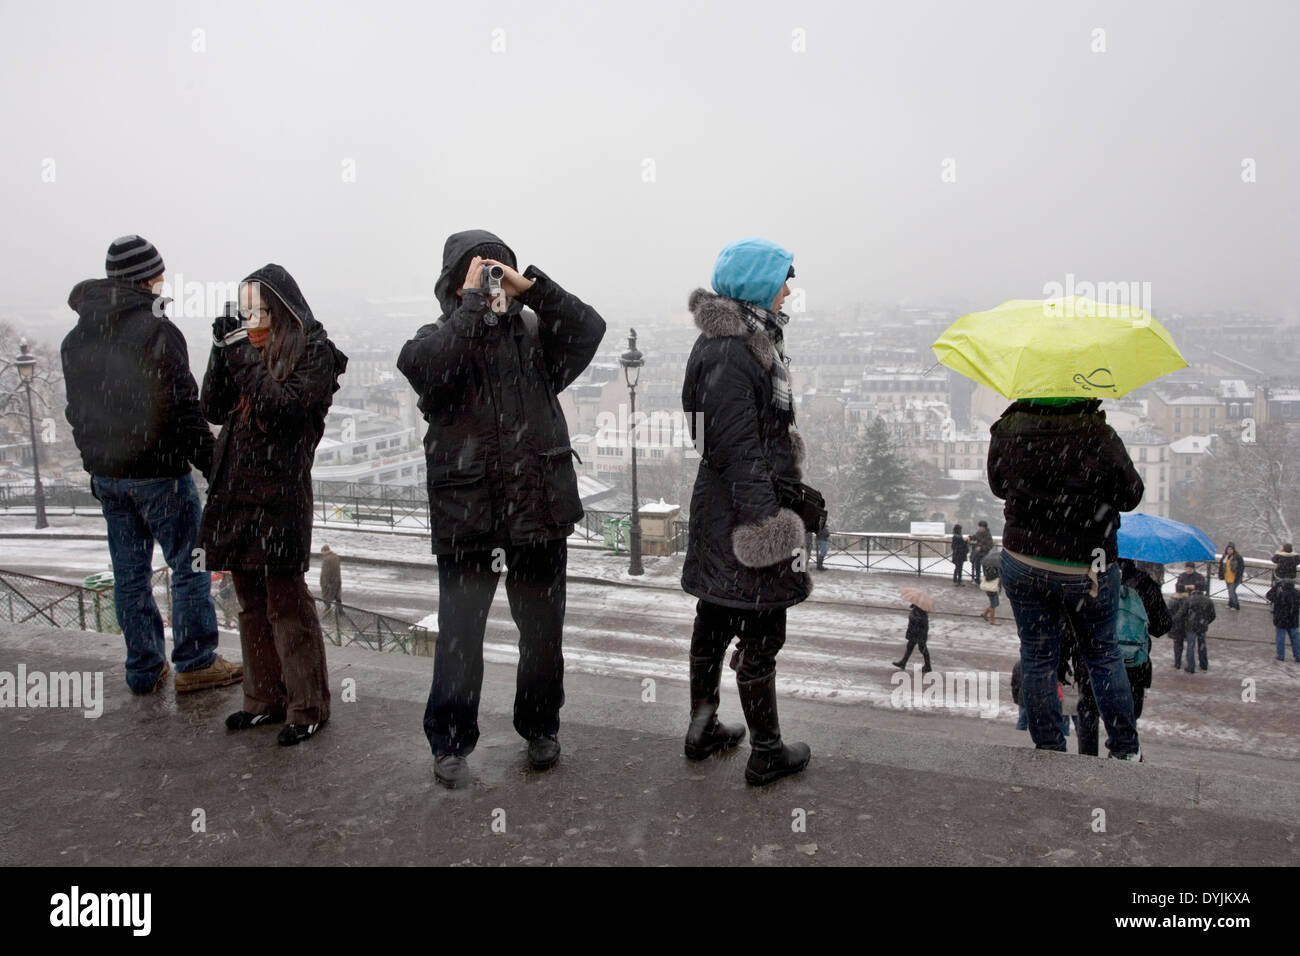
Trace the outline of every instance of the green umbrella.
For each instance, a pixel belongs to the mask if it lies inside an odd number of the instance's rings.
[[[1076,296],[1049,300],[1012,300],[988,311],[964,315],[949,327],[932,346],[940,363],[1012,399],[1120,397],[1151,381],[1188,365],[1165,328],[1137,306],[1111,305]]]

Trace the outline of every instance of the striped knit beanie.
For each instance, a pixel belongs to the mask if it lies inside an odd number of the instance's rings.
[[[164,271],[164,261],[154,245],[138,235],[129,235],[115,239],[109,247],[106,260],[106,272],[108,278],[137,283],[160,276]]]

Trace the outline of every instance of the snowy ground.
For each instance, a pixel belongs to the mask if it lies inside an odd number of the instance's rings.
[[[1009,674],[1019,650],[1013,623],[991,628],[975,615],[987,605],[984,595],[971,585],[958,589],[942,578],[836,568],[815,575],[814,599],[790,611],[787,644],[779,659],[781,692],[799,697],[893,709],[893,661],[902,654],[907,606],[898,596],[899,586],[920,584],[935,596],[938,611],[931,619],[930,646],[937,670],[998,672],[1001,709],[996,721],[1014,723]],[[1238,616],[1221,608],[1220,619],[1211,630],[1209,672],[1190,675],[1173,669],[1171,644],[1163,638],[1155,641],[1155,679],[1140,726],[1142,734],[1205,747],[1289,759],[1300,759],[1300,665],[1273,662],[1272,631],[1261,608],[1247,608]],[[570,577],[596,579],[610,584],[570,580],[565,639],[566,667],[586,674],[685,681],[694,601],[679,589],[680,557],[645,558],[646,575],[638,580],[626,575],[627,557],[592,548],[570,547]],[[318,527],[314,548],[327,543],[344,556],[344,601],[413,622],[437,610],[437,574],[425,536],[348,531]],[[103,532],[101,518],[58,516],[41,540],[0,538],[0,567],[78,584],[86,574],[110,567],[103,540],[58,540],[58,534]],[[516,634],[502,587],[490,616],[484,656],[490,661],[512,665],[517,659]],[[0,517],[0,532],[27,531],[31,526],[25,518]],[[415,563],[415,567],[350,563],[350,556]],[[979,721],[978,710],[952,708],[949,713]],[[1255,700],[1243,701],[1243,688],[1253,686]]]

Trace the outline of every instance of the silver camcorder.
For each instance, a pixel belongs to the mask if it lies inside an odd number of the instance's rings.
[[[483,265],[482,270],[481,287],[485,289],[489,298],[494,298],[501,294],[502,287],[501,283],[504,276],[504,268],[500,265]]]

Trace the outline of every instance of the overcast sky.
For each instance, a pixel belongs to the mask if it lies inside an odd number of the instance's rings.
[[[464,3],[16,2],[0,0],[0,308],[44,309],[69,322],[64,300],[74,281],[102,274],[107,242],[122,233],[142,233],[188,281],[231,281],[272,260],[291,270],[326,327],[340,323],[356,299],[431,293],[448,233],[486,227],[614,320],[683,309],[689,290],[708,281],[715,253],[730,239],[760,234],[791,248],[810,309],[862,300],[986,308],[1066,280],[1150,282],[1154,310],[1245,308],[1297,317],[1296,254],[1300,247],[1300,129],[1296,105],[1300,4],[1292,2],[904,2]],[[1257,181],[1242,182],[1248,158]]]

